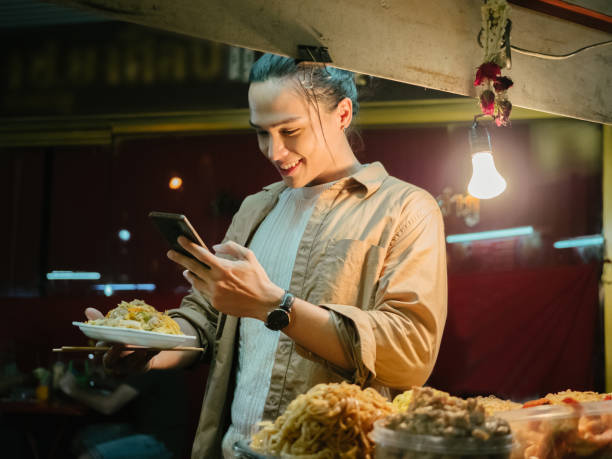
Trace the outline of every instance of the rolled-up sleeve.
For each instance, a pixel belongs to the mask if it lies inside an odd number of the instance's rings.
[[[422,385],[430,375],[436,360],[446,319],[447,295],[446,251],[442,215],[432,197],[420,200],[417,210],[409,213],[397,230],[389,245],[375,295],[374,307],[369,310],[363,310],[351,305],[325,304],[320,305],[351,320],[335,321],[336,327],[354,327],[354,331],[339,330],[340,339],[353,339],[358,352],[354,353],[353,364],[356,369],[367,369],[372,375],[356,375],[358,379],[371,378],[383,385],[404,390],[414,385]],[[349,343],[344,343],[345,350]]]
[[[183,298],[179,308],[168,310],[167,313],[173,318],[182,318],[191,324],[196,331],[200,344],[205,350],[202,354],[202,360],[206,361],[210,359],[211,349],[215,339],[216,329],[219,313],[198,291],[194,290]]]

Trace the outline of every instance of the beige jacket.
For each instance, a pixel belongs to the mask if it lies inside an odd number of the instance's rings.
[[[425,383],[435,363],[446,317],[447,295],[446,260],[443,221],[436,201],[426,191],[388,175],[379,162],[364,167],[354,175],[338,182],[320,196],[301,240],[293,269],[290,291],[298,297],[330,310],[347,356],[354,364],[355,372],[347,373],[298,346],[281,333],[273,368],[269,393],[264,407],[264,419],[275,419],[294,397],[318,383],[348,380],[364,386],[375,386],[384,393],[389,388],[400,390]],[[201,345],[206,348],[205,359],[211,363],[204,401],[192,453],[193,458],[221,458],[221,441],[229,425],[235,373],[238,318],[220,313],[197,291],[184,298],[180,308],[170,311],[171,316],[184,318],[197,328]],[[225,238],[247,247],[260,223],[274,206],[285,185],[281,182],[266,187],[260,192],[246,198],[234,218]]]

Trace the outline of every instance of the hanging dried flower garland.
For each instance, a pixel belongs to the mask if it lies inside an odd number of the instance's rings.
[[[508,126],[512,106],[506,91],[513,85],[513,81],[508,77],[501,75],[502,67],[511,68],[509,37],[511,22],[508,18],[510,10],[506,0],[484,0],[484,4],[481,9],[482,21],[482,27],[479,37],[479,41],[484,50],[484,63],[478,67],[473,85],[478,87],[478,93],[482,114],[492,116],[495,120],[497,126]]]

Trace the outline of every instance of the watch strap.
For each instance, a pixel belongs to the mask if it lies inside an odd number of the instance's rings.
[[[281,302],[278,307],[284,310],[289,313],[290,312],[292,307],[295,300],[295,296],[288,291],[286,290],[281,300]]]
[[[294,295],[293,295],[286,290],[279,305],[268,313],[265,326],[271,330],[278,331],[289,325],[291,319],[290,314],[293,303],[295,299]]]

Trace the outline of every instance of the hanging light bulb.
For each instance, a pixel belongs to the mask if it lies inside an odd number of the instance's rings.
[[[496,169],[493,158],[489,134],[487,130],[484,126],[479,126],[477,122],[477,115],[471,128],[469,137],[472,156],[473,172],[472,176],[468,185],[468,192],[473,196],[480,199],[489,199],[497,196],[505,190],[506,186],[506,182]]]

